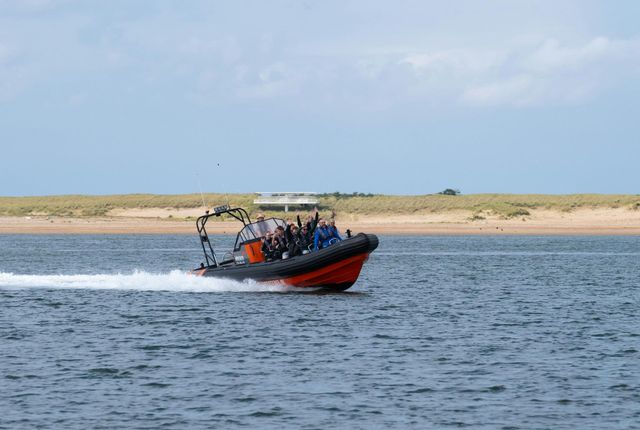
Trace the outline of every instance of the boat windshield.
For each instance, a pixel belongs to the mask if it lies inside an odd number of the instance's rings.
[[[264,237],[267,232],[274,232],[277,226],[281,226],[286,229],[286,223],[284,220],[275,218],[270,218],[265,220],[246,225],[238,234],[236,241],[235,249],[238,249],[240,244],[249,240]]]

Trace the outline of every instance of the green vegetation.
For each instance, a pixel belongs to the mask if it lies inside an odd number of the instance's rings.
[[[467,218],[471,221],[481,221],[486,219],[486,217],[481,214],[483,213],[479,212],[478,213],[474,213],[471,217]]]
[[[334,211],[338,214],[379,215],[407,215],[434,212],[468,211],[474,214],[488,213],[510,218],[530,215],[531,209],[549,209],[561,211],[570,211],[581,208],[626,208],[639,210],[640,206],[640,195],[611,195],[589,194],[563,195],[533,195],[501,194],[452,195],[438,194],[414,196],[377,195],[358,193],[347,194],[339,193],[319,194],[319,208],[323,211]],[[37,215],[71,217],[85,217],[108,216],[111,210],[117,209],[150,208],[202,208],[202,200],[200,194],[174,195],[130,194],[126,195],[92,196],[75,195],[32,197],[0,197],[0,216],[20,216]],[[204,199],[209,208],[229,202],[247,209],[249,213],[254,215],[262,209],[253,204],[254,194],[205,194]],[[285,216],[282,211],[263,210],[267,216],[276,215]],[[294,218],[296,208],[286,216]]]
[[[333,197],[337,199],[343,199],[357,197],[372,197],[375,195],[371,193],[366,193],[354,192],[350,194],[349,193],[345,193],[337,192],[338,191],[331,193],[326,193],[318,194],[318,197],[321,198]]]
[[[566,195],[538,195],[494,194],[459,195],[455,196],[436,194],[417,196],[400,196],[378,195],[372,197],[362,198],[337,199],[332,197],[321,198],[321,207],[333,210],[337,213],[373,214],[412,214],[432,212],[469,211],[473,213],[485,212],[503,216],[517,216],[528,215],[530,209],[549,209],[563,211],[569,211],[580,208],[601,208],[624,207],[633,208],[640,200],[640,195],[608,195],[588,194]]]
[[[174,208],[194,208],[203,207],[201,194],[169,195],[135,194],[127,195],[109,195],[99,196],[77,195],[68,195],[33,197],[0,197],[0,215],[9,216],[43,215],[54,216],[72,216],[91,217],[108,215],[110,210],[115,209]],[[236,195],[228,196],[236,204],[253,209],[254,196],[250,194]],[[205,194],[203,197],[209,208],[227,201],[227,196],[222,194]]]
[[[505,218],[510,219],[512,218],[531,215],[529,211],[525,209],[521,208],[516,208],[514,209],[509,211],[505,214],[504,215]]]
[[[454,196],[459,195],[461,194],[460,190],[448,188],[444,190],[438,193],[438,194],[445,195],[449,195]]]

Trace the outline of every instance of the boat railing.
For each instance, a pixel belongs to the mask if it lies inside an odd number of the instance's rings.
[[[196,222],[197,229],[204,254],[207,267],[212,266],[218,266],[216,255],[207,233],[206,230],[205,225],[208,218],[206,217],[200,217]]]
[[[251,222],[249,216],[245,209],[241,208],[232,208],[228,205],[214,207],[212,214],[207,210],[204,215],[200,216],[196,221],[196,225],[205,258],[207,268],[208,267],[213,266],[215,267],[219,265],[217,257],[206,230],[206,222],[213,216],[219,217],[225,214],[227,214],[241,222],[242,222],[245,227]]]

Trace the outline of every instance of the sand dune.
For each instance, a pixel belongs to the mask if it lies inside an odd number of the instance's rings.
[[[640,235],[640,211],[621,208],[596,208],[592,209],[579,209],[569,212],[539,209],[530,210],[530,216],[505,219],[498,215],[482,214],[483,219],[472,219],[472,212],[458,211],[387,216],[339,215],[337,219],[341,230],[348,228],[355,232],[362,231],[383,234],[462,235],[466,234],[481,235],[521,234],[534,235],[611,235]],[[58,233],[65,234],[133,234],[137,233],[160,234],[195,234],[195,224],[193,220],[183,220],[186,216],[195,217],[203,212],[199,209],[150,208],[146,209],[121,209],[110,211],[109,216],[92,218],[42,217],[0,217],[0,233],[37,234]],[[239,229],[236,221],[212,222],[208,223],[208,232],[215,234],[235,234]]]

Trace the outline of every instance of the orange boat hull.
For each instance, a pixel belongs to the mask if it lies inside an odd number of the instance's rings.
[[[357,235],[320,250],[286,259],[246,264],[236,264],[230,262],[194,270],[193,274],[239,280],[237,281],[251,280],[265,284],[291,286],[301,290],[308,290],[343,291],[352,286],[357,280],[364,264],[370,254],[378,245],[378,238],[374,235],[361,233]]]
[[[274,281],[268,281],[268,283],[293,286],[301,288],[311,288],[315,287],[341,291],[347,289],[355,283],[359,276],[363,265],[368,258],[368,254],[360,254],[326,266],[322,268],[303,274],[289,277]]]

